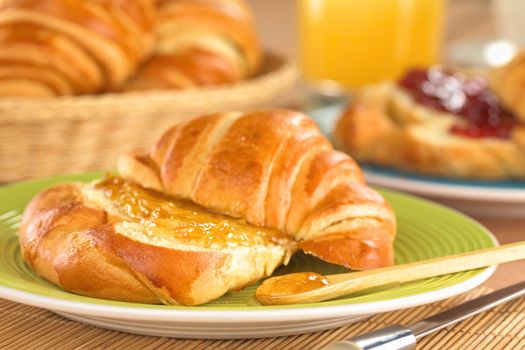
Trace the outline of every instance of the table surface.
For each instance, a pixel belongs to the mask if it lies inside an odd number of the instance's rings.
[[[262,38],[264,45],[293,59],[296,57],[296,32],[295,1],[269,0],[262,1],[256,0],[248,0],[256,13],[258,29]],[[465,40],[496,37],[496,26],[490,12],[489,2],[484,0],[451,0],[449,4],[446,19],[446,48]],[[522,219],[499,219],[475,218],[493,232],[501,244],[525,240],[525,212]],[[516,271],[525,271],[525,261],[520,261],[499,266],[495,274],[486,282],[486,286],[495,289],[503,287],[523,280],[522,275]],[[448,55],[444,52],[445,61]]]
[[[272,0],[248,0],[254,8],[257,16],[259,29],[266,46],[285,54],[293,59],[295,55],[295,30],[294,1]],[[449,7],[449,14],[447,18],[447,45],[463,40],[476,37],[495,36],[495,27],[490,19],[487,1],[481,0],[454,0]],[[525,239],[525,212],[524,217],[520,219],[501,219],[475,218],[493,232],[501,244],[519,241]],[[523,280],[521,271],[525,271],[525,261],[501,265],[493,275],[483,286],[492,289],[497,289]]]

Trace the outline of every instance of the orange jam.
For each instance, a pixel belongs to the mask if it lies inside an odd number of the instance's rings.
[[[175,241],[182,244],[189,244],[212,249],[220,249],[239,246],[250,246],[258,244],[267,244],[283,242],[288,240],[285,234],[277,230],[273,229],[258,227],[247,223],[243,220],[212,212],[189,201],[177,199],[152,190],[146,189],[118,177],[108,177],[94,186],[98,189],[103,190],[105,196],[112,200],[118,211],[133,221],[141,223],[146,228],[146,234],[151,236]]]
[[[273,278],[264,282],[271,284],[266,286],[267,290],[269,289],[273,295],[285,295],[306,292],[324,287],[330,284],[329,280],[325,277],[319,274],[312,272],[302,272],[298,273],[294,273]]]

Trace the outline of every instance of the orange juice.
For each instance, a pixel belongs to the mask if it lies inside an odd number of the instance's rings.
[[[395,79],[410,66],[427,66],[439,62],[445,0],[298,0],[300,41],[300,56],[303,74],[307,81],[316,82],[327,80],[335,81],[348,88],[355,88],[362,85],[388,79]]]

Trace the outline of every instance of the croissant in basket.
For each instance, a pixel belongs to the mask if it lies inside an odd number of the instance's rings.
[[[153,89],[172,89],[196,86],[232,83],[253,75],[260,67],[261,51],[250,11],[243,0],[14,0],[5,0],[0,4],[0,96],[25,96],[44,97],[98,93],[102,92]]]
[[[135,71],[140,63],[150,52],[153,42],[152,28],[153,20],[153,0],[117,0],[107,1],[79,0],[7,0],[0,2],[0,90],[0,96],[54,96],[92,93],[114,88],[124,83]]]
[[[338,121],[334,134],[339,146],[359,161],[393,167],[430,175],[488,180],[525,179],[525,126],[513,112],[506,109],[488,86],[487,80],[480,76],[470,76],[436,67],[429,70],[411,70],[398,83],[386,82],[362,88],[357,92],[353,102]]]
[[[250,113],[223,113],[201,117],[178,125],[167,131],[148,153],[132,153],[121,156],[118,168],[122,177],[112,177],[90,184],[67,184],[56,186],[36,196],[25,211],[20,232],[20,241],[24,259],[42,276],[67,290],[90,296],[137,302],[198,305],[219,297],[229,291],[239,289],[269,275],[298,248],[327,261],[355,269],[368,269],[392,264],[396,222],[391,208],[379,194],[365,185],[360,169],[350,157],[334,150],[312,120],[300,113],[286,110],[261,110]]]
[[[153,54],[130,82],[124,86],[123,90],[170,89],[176,89],[189,87],[232,83],[252,76],[259,69],[261,58],[261,50],[254,26],[251,12],[243,0],[157,0],[156,35],[157,40]]]

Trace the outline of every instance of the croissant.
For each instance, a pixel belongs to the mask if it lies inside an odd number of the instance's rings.
[[[506,114],[500,117],[486,118],[484,123],[484,101],[490,101],[492,110],[499,110],[498,100],[485,89],[485,79],[476,77],[483,85],[482,96],[485,100],[472,105],[477,120],[472,120],[451,111],[444,111],[417,101],[407,90],[392,82],[382,82],[361,88],[354,94],[352,104],[341,114],[334,131],[334,137],[338,146],[360,162],[365,162],[428,175],[455,178],[486,180],[498,180],[525,179],[525,126]],[[433,91],[447,91],[448,88]]]
[[[93,297],[131,302],[198,305],[217,298],[230,290],[237,290],[271,274],[279,264],[286,263],[294,249],[288,238],[278,231],[259,228],[225,216],[208,212],[203,208],[147,190],[116,177],[111,177],[89,184],[74,183],[57,185],[37,195],[25,209],[19,234],[22,257],[37,273],[51,282],[71,292]]]
[[[153,56],[149,59],[138,73],[122,90],[167,89],[175,89],[196,86],[232,83],[253,75],[258,69],[261,59],[261,51],[254,27],[251,13],[243,0],[159,0],[157,4],[156,43]]]
[[[525,122],[525,52],[521,50],[512,61],[500,67],[490,71],[489,78],[490,87],[503,103],[506,107],[513,111],[522,122]]]
[[[396,227],[395,217],[390,207],[378,193],[366,186],[360,168],[349,156],[334,150],[313,121],[301,113],[289,110],[269,109],[244,114],[237,112],[215,114],[198,118],[175,126],[166,132],[148,153],[133,152],[122,156],[118,163],[118,170],[123,177],[142,186],[183,199],[187,199],[211,210],[244,220],[253,225],[278,229],[297,241],[298,247],[311,254],[329,262],[355,269],[366,269],[393,264],[393,243]]]
[[[138,65],[149,53],[153,44],[152,27],[154,6],[151,0],[7,0],[0,3],[0,92],[2,96],[53,96],[92,93],[116,87],[122,84],[136,70]]]
[[[87,296],[135,302],[195,305],[203,304],[233,290],[237,290],[268,276],[298,249],[334,263],[357,269],[364,269],[392,264],[396,222],[392,210],[380,195],[365,185],[361,171],[352,158],[334,150],[312,120],[300,113],[286,110],[263,110],[250,113],[224,113],[201,117],[169,129],[148,154],[128,154],[121,157],[119,167],[122,177],[111,176],[88,184],[60,184],[37,195],[25,209],[19,234],[22,257],[39,275],[69,291]]]

